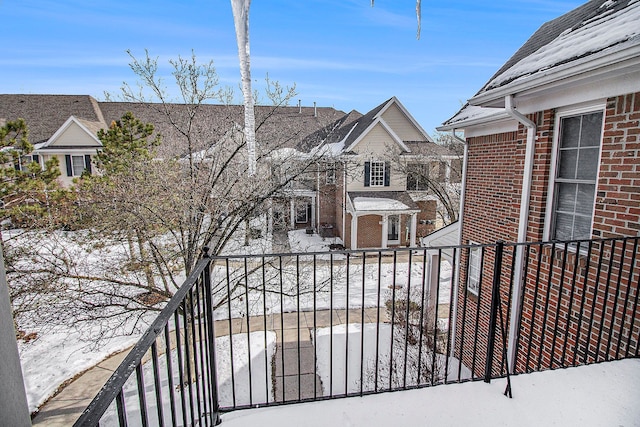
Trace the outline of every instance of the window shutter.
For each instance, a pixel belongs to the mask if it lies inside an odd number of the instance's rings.
[[[20,161],[19,159],[15,162],[14,163],[14,168],[16,171],[20,171]]]
[[[390,174],[391,176],[390,162],[385,162],[384,177],[384,186],[390,186]]]
[[[370,185],[370,173],[371,163],[369,162],[365,162],[364,175],[364,185],[365,187],[369,187]]]
[[[73,176],[73,172],[71,160],[71,156],[69,155],[65,155],[66,170],[68,178]]]
[[[39,163],[39,155],[37,154],[33,154],[32,157],[33,162],[40,164]]]
[[[85,160],[85,167],[86,171],[90,174],[92,173],[91,161],[91,157],[90,155],[86,155],[84,156]]]

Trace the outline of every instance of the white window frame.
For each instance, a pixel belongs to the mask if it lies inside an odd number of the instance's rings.
[[[83,155],[71,155],[71,162],[72,176],[74,177],[81,176],[85,169],[86,169],[85,156]],[[81,172],[77,173],[77,166],[80,166],[75,164],[75,159],[80,159],[81,163],[80,167],[80,171]]]
[[[385,181],[385,161],[370,161],[370,172],[369,187],[384,187]]]
[[[545,213],[545,222],[543,236],[543,240],[548,241],[553,238],[553,230],[555,222],[554,211],[556,196],[555,192],[556,184],[556,177],[558,172],[558,168],[561,122],[563,118],[599,112],[602,113],[602,126],[599,151],[596,174],[594,200],[591,217],[590,229],[593,230],[593,224],[600,168],[601,164],[603,134],[606,116],[606,100],[600,102],[578,107],[573,107],[557,110],[554,121],[554,130],[553,145],[550,170]]]
[[[467,276],[467,291],[473,295],[478,296],[479,294],[480,283],[482,275],[481,273],[482,269],[482,262],[483,246],[473,246],[469,248]],[[478,245],[478,243],[470,241],[468,245]]]

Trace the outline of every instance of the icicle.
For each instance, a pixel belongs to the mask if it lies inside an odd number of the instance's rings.
[[[417,27],[417,37],[418,41],[420,39],[421,27],[421,0],[416,0],[416,7]],[[376,0],[371,0],[371,7],[374,7],[374,1]]]
[[[232,8],[234,19],[238,49],[244,106],[245,126],[244,131],[247,143],[248,157],[248,170],[249,176],[253,176],[256,172],[256,151],[255,124],[254,105],[251,86],[250,61],[249,30],[249,9],[251,0],[231,0]]]
[[[421,0],[416,0],[416,6],[417,26],[417,37],[418,41],[420,39],[421,27]]]

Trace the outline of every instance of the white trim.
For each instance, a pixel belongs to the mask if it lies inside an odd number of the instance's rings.
[[[600,102],[567,107],[558,110],[554,117],[554,132],[548,183],[543,235],[545,241],[550,239],[553,216],[553,208],[555,196],[555,179],[557,171],[558,150],[560,126],[560,122],[562,118],[589,113],[602,112],[602,126],[599,149],[598,168],[596,175],[594,201],[594,205],[592,209],[591,230],[593,229],[593,225],[598,184],[602,153],[602,146],[604,127],[606,119],[606,103]]]
[[[471,294],[477,297],[479,294],[480,283],[482,278],[482,271],[483,267],[482,262],[483,246],[475,246],[470,248],[469,247],[469,251],[467,263],[467,274],[465,287],[466,292]],[[471,273],[472,263],[472,258],[475,259],[475,256],[471,255],[477,251],[477,264],[478,262],[477,277],[473,277],[476,282],[476,288],[472,289],[469,285],[472,277]],[[469,240],[469,245],[478,245],[478,243]]]
[[[348,152],[353,150],[379,123],[383,128],[389,135],[393,141],[401,147],[404,152],[410,152],[410,150],[404,143],[401,139],[385,121],[381,118],[376,118],[358,137],[351,145],[344,150],[344,151]]]
[[[383,242],[386,236],[387,244],[398,245],[401,241],[401,219],[402,215],[396,214],[390,214],[385,218],[387,225],[386,234],[383,226]],[[389,231],[392,220],[392,217],[397,219],[397,227],[396,231],[397,239],[392,239],[394,240],[389,239]]]
[[[75,123],[97,143],[97,147],[102,147],[102,144],[100,140],[77,119],[73,116],[70,116],[60,128],[39,148],[41,149],[46,147],[53,146],[58,138],[70,127],[72,123]]]

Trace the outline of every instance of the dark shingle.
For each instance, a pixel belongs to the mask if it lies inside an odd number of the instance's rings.
[[[9,121],[23,118],[26,122],[29,129],[29,138],[32,143],[44,142],[51,137],[64,123],[71,116],[91,122],[102,122],[102,117],[97,102],[92,97],[85,95],[35,95],[13,94],[0,94],[0,121]]]

